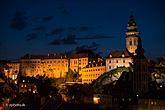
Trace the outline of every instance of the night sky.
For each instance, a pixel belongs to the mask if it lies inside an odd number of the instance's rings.
[[[104,56],[108,55],[109,51],[120,50],[125,50],[125,34],[127,26],[128,19],[132,11],[138,26],[138,30],[142,39],[143,48],[145,49],[145,55],[149,58],[155,58],[165,54],[165,1],[163,0],[0,0],[0,11],[1,15],[0,20],[0,59],[15,59],[19,58],[27,53],[34,54],[62,53],[67,52],[71,52],[77,48],[91,48],[96,49],[97,47],[97,52]]]

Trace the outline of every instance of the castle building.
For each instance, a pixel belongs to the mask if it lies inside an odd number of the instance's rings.
[[[132,14],[129,18],[128,24],[127,25],[126,40],[126,50],[122,51],[111,51],[106,59],[106,72],[107,72],[118,67],[122,67],[121,66],[125,67],[129,67],[131,62],[132,64],[133,62],[133,55],[137,54],[135,52],[135,51],[137,48],[138,43],[139,33],[137,30],[137,26],[133,15]]]
[[[106,59],[106,72],[107,72],[118,67],[129,67],[133,60],[132,59],[132,55],[127,51],[113,51],[112,53],[111,51],[109,55]]]
[[[71,54],[69,58],[70,62],[69,60],[70,64],[70,69],[74,71],[74,72],[78,72],[81,76],[82,73],[81,72],[82,68],[86,66],[87,64],[88,66],[89,54],[85,53],[81,54]]]
[[[68,71],[68,57],[65,55],[48,55],[50,54],[46,55],[30,55],[28,54],[26,55],[22,57],[21,56],[21,60],[20,63],[21,61],[20,69],[21,73],[26,76],[34,76],[34,77],[38,75],[44,75],[48,77],[56,78],[60,78],[65,77],[65,76]]]
[[[101,75],[104,73],[105,73],[106,70],[105,65],[105,61],[102,59],[103,60],[100,59],[96,60],[90,61],[88,65],[82,69],[82,84],[87,83],[88,84],[95,80]]]
[[[55,55],[51,54],[45,55],[30,55],[28,54],[22,57],[20,63],[21,61],[20,69],[21,73],[25,75],[26,76],[34,76],[34,77],[38,75],[44,75],[48,77],[55,78],[65,78],[68,71],[70,69],[75,72],[78,72],[81,76],[81,69],[87,65],[88,65],[89,59],[89,54],[87,53],[82,53],[78,54],[62,55]]]
[[[12,79],[13,80],[15,80],[16,79],[19,72],[20,63],[18,62],[7,62],[7,64],[9,68],[9,70],[5,73],[5,77],[6,76]]]

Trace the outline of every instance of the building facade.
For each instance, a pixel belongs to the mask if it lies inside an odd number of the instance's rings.
[[[9,68],[9,70],[5,73],[5,77],[6,76],[12,79],[13,80],[15,80],[17,78],[19,71],[20,63],[18,62],[8,62],[7,64]]]
[[[106,72],[107,72],[118,67],[128,67],[131,65],[129,64],[133,62],[132,55],[127,51],[113,51],[112,53],[111,51],[109,55],[106,59]]]
[[[82,74],[81,70],[82,72],[82,68],[83,68],[87,65],[88,65],[89,58],[89,54],[84,54],[86,53],[82,54],[74,54],[70,55],[69,60],[69,62],[70,66],[69,66],[71,70],[74,70],[72,71],[77,72],[81,75]]]
[[[32,76],[36,77],[38,75],[44,75],[48,77],[57,78],[61,78],[65,77],[65,76],[68,71],[68,65],[69,67],[68,62],[69,64],[68,57],[65,55],[26,55],[22,57],[20,63],[21,61],[20,69],[21,73],[26,76]]]
[[[89,54],[85,53],[81,54],[77,54],[63,55],[26,55],[22,57],[20,62],[21,62],[20,70],[23,75],[28,76],[34,76],[34,77],[38,75],[44,75],[48,77],[55,78],[65,78],[68,71],[70,69],[74,72],[78,72],[81,76],[81,69],[87,65],[88,65],[89,59]]]
[[[84,84],[85,83],[89,84],[93,81],[97,79],[98,77],[104,73],[105,73],[106,69],[105,65],[105,61],[103,60],[93,60],[95,61],[90,61],[88,65],[82,69],[82,83]]]

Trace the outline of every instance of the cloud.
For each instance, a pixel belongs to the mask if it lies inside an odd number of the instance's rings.
[[[53,29],[50,33],[46,34],[49,35],[49,36],[62,34],[65,30],[65,28],[57,28]]]
[[[86,26],[81,26],[79,27],[68,27],[68,31],[71,32],[77,32],[88,31],[92,29],[92,27]]]
[[[50,45],[60,45],[61,44],[60,39],[54,39],[53,41],[48,44]]]
[[[75,40],[76,36],[72,34],[69,34],[69,36],[68,34],[66,38],[58,39],[57,38],[53,40],[53,41],[48,44],[50,45],[73,45],[77,44],[76,39]]]
[[[76,36],[72,34],[70,34],[65,38],[64,38],[60,41],[62,41],[62,44],[77,44],[76,40]]]
[[[76,40],[92,40],[92,39],[106,39],[106,38],[114,38],[114,36],[108,36],[108,35],[89,35],[84,37],[79,37],[79,38],[76,38]],[[88,37],[88,36],[90,36]]]
[[[26,14],[25,12],[20,12],[22,11],[18,12],[15,13],[13,18],[10,22],[10,27],[13,29],[20,31],[24,29],[28,26],[28,20],[27,22],[28,17],[27,19]]]
[[[45,22],[51,21],[54,17],[55,16],[46,16],[42,18],[42,21]]]
[[[99,45],[100,44],[95,43],[97,42],[92,42],[92,43],[87,45],[83,45],[76,47],[75,51],[76,49],[76,51],[83,50],[88,50],[88,49],[96,51]]]
[[[27,37],[26,41],[31,41],[37,38],[39,36],[35,33],[28,33],[30,34],[26,35],[26,39]]]
[[[48,44],[53,45],[59,45],[63,44],[66,45],[64,44],[70,45],[77,44],[77,41],[80,40],[89,40],[100,39],[113,38],[113,36],[99,35],[92,35],[88,37],[89,36],[81,37],[77,38],[76,35],[72,34],[68,34],[67,37],[60,39],[61,38],[57,39],[57,38],[53,40],[53,41]],[[95,42],[91,42],[93,43],[90,45],[84,45],[84,48],[94,48],[98,46],[99,45]]]

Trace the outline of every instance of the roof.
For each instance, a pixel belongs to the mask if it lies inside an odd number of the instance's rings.
[[[106,58],[119,58],[128,57],[132,57],[133,55],[129,52],[126,50],[124,51],[114,51],[110,52],[108,57]]]
[[[79,54],[72,54],[68,55],[64,54],[59,55],[61,54],[57,55],[55,54],[41,55],[31,55],[27,54],[24,56],[20,58],[22,59],[64,59],[73,58],[71,59],[78,58],[84,58],[89,56],[90,55],[86,53],[83,53]]]
[[[103,60],[101,61],[94,61],[90,63],[87,65],[85,65],[87,66],[83,68],[90,68],[94,67],[105,66],[105,61]]]
[[[42,55],[31,55],[27,54],[24,56],[20,58],[23,59],[59,59],[63,58],[63,59],[68,57],[65,55],[58,55],[54,54]]]

